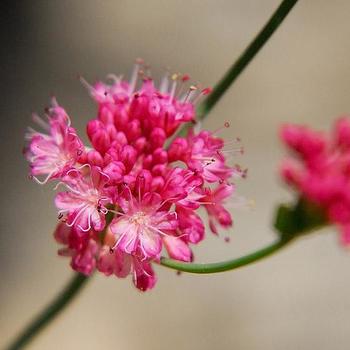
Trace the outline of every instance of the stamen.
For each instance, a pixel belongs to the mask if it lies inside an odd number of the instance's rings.
[[[168,69],[165,74],[161,80],[160,87],[159,86],[159,91],[163,94],[164,94],[168,92],[169,82],[169,74]]]
[[[108,74],[107,77],[107,79],[112,81],[115,84],[119,84],[121,81],[123,77],[122,75],[118,76],[117,76],[114,74]]]
[[[171,87],[170,96],[170,103],[172,102],[175,95],[176,88],[177,84],[178,74],[174,73],[171,78],[173,82]]]
[[[125,252],[129,254],[133,253],[131,252],[133,251],[129,250],[128,249],[131,244],[135,239],[134,237],[131,237],[127,243],[126,242],[125,248]]]
[[[52,107],[57,108],[59,106],[57,100],[55,96],[52,96],[51,99],[51,103]]]
[[[201,90],[201,91],[196,97],[193,101],[192,103],[195,105],[199,103],[198,102],[202,99],[201,98],[211,93],[212,89],[213,88],[208,87]]]
[[[51,171],[43,181],[39,180],[40,179],[35,176],[32,176],[33,179],[40,185],[45,185],[49,180],[54,173],[55,173],[56,169],[52,171]]]
[[[234,139],[229,141],[225,141],[223,144],[224,147],[234,144],[239,144],[241,143],[241,139],[238,137],[237,137]]]
[[[82,231],[87,232],[91,229],[91,213],[89,213],[88,218],[88,226],[87,228],[83,228],[80,224],[78,226]]]
[[[126,234],[126,232],[124,232],[119,238],[116,242],[112,247],[112,248],[109,249],[113,249],[113,250],[118,246],[120,242]]]
[[[82,76],[78,75],[78,78],[83,86],[91,93],[92,92],[96,92],[95,88],[86,81]]]
[[[222,131],[223,129],[228,128],[230,127],[230,123],[226,121],[223,126],[213,131],[211,134],[214,135]]]
[[[183,74],[180,80],[180,85],[178,90],[176,94],[176,96],[178,99],[180,95],[181,96],[184,87],[186,82],[190,79],[190,76],[188,74],[184,74],[184,76]]]
[[[193,85],[191,85],[188,91],[183,100],[183,103],[190,102],[191,100],[192,96],[197,89],[197,87]]]
[[[130,95],[134,92],[136,87],[137,81],[139,75],[140,67],[144,62],[143,59],[139,58],[137,58],[135,63],[131,77],[129,83],[129,95]]]
[[[48,123],[43,120],[37,113],[33,113],[32,116],[32,120],[42,128],[48,132],[50,131],[50,127]]]
[[[191,177],[197,175],[197,172],[195,171],[189,171],[184,177],[184,181],[186,181]]]
[[[146,72],[147,77],[148,77],[150,80],[152,76],[151,71],[151,66],[148,64],[144,64],[143,66]]]
[[[123,192],[125,190],[129,191],[128,192],[129,196],[129,201],[130,201],[129,203],[131,207],[132,210],[134,210],[133,200],[133,196],[130,188],[127,183],[124,182],[123,184],[124,188]]]
[[[132,217],[131,216],[119,211],[116,211],[111,209],[107,209],[107,211],[113,213],[117,215],[124,216],[128,218]]]
[[[139,179],[138,184],[138,195],[139,203],[141,203],[141,181],[143,181],[142,186],[144,186],[144,181],[145,179],[143,175],[139,175],[138,178]]]
[[[178,197],[174,197],[172,198],[168,198],[160,203],[160,205],[154,210],[157,211],[166,203],[170,201],[178,199]]]
[[[76,215],[74,219],[71,223],[67,223],[68,226],[71,227],[75,224],[79,217],[83,212],[85,210],[90,206],[87,204],[83,205],[82,207]],[[82,229],[84,231],[88,231],[91,227],[89,229],[85,230],[79,225],[77,226]],[[90,218],[90,213],[89,216]]]
[[[224,150],[226,149],[218,150],[217,152],[218,154],[225,153],[230,153],[236,155],[240,155],[244,154],[244,148],[245,147],[241,146],[239,147],[228,149]]]
[[[152,277],[152,275],[147,272],[143,267],[141,264],[140,267],[145,275],[149,277]]]
[[[151,230],[152,230],[159,233],[160,234],[165,236],[169,236],[173,237],[175,236],[166,233],[155,227],[148,224],[145,224],[145,226]]]

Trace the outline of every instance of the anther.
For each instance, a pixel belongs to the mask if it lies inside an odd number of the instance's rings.
[[[138,58],[135,60],[135,64],[142,65],[144,64],[144,59],[140,58]]]
[[[185,82],[189,80],[190,80],[190,76],[188,74],[184,74],[181,79],[184,83]]]
[[[112,254],[114,253],[114,248],[113,247],[109,247],[109,253]]]
[[[58,218],[58,220],[61,220],[63,218],[63,214],[61,213],[59,213]]]
[[[208,87],[206,88],[204,88],[201,92],[202,95],[204,96],[210,94],[212,92],[212,88]]]

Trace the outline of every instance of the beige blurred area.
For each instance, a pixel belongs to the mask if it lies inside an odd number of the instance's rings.
[[[129,75],[136,57],[142,57],[151,64],[153,74],[158,79],[165,68],[190,74],[194,81],[213,86],[279,5],[279,0],[101,1],[13,1],[3,13],[5,48],[1,60],[1,169],[0,318],[0,348],[4,347],[27,322],[53,298],[72,275],[67,260],[56,256],[57,245],[51,236],[57,219],[54,206],[52,186],[41,187],[27,179],[27,165],[21,154],[24,133],[32,111],[42,112],[52,93],[64,105],[81,135],[85,132],[85,123],[95,115],[95,105],[77,79],[79,73],[91,82],[110,73]],[[138,292],[130,281],[95,274],[79,297],[27,348],[34,350],[82,349],[223,350],[230,349],[249,350],[294,349],[341,350],[350,349],[350,252],[340,247],[335,229],[326,229],[320,233],[301,239],[272,257],[242,269],[214,275],[178,274],[163,267],[155,266],[159,280],[155,289],[145,294]],[[277,136],[281,123],[290,121],[327,129],[338,115],[350,112],[350,1],[300,0],[281,27],[211,113],[203,125],[212,130],[229,121],[232,126],[221,133],[228,140],[238,136],[243,140],[246,154],[235,161],[249,168],[249,177],[237,185],[239,193],[257,202],[253,210],[233,209],[235,225],[229,232],[231,243],[224,243],[225,232],[219,238],[208,235],[207,240],[194,249],[197,262],[210,262],[241,255],[273,241],[276,236],[271,228],[275,205],[293,198],[278,180],[278,165],[285,153]]]

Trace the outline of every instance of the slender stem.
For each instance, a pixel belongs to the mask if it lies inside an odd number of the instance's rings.
[[[7,349],[8,350],[17,350],[22,348],[35,336],[57,316],[73,299],[87,282],[89,278],[81,274],[75,274],[68,284],[65,288],[49,306],[32,321]]]
[[[272,15],[269,20],[250,44],[234,63],[214,88],[212,92],[208,96],[198,107],[197,113],[198,119],[203,119],[210,111],[230,86],[237,78],[264,45],[286,17],[297,1],[298,0],[284,0]]]
[[[234,259],[220,262],[203,264],[193,263],[185,263],[174,260],[169,258],[161,257],[160,264],[167,267],[181,271],[186,272],[201,274],[205,274],[221,272],[236,269],[243,266],[250,264],[266,257],[274,253],[282,248],[288,244],[292,240],[291,237],[280,239],[279,240],[265,247],[247,255]]]

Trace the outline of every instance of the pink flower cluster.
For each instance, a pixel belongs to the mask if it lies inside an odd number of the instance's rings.
[[[343,117],[336,121],[333,133],[329,135],[316,131],[310,129],[304,126],[286,125],[282,128],[281,136],[285,144],[299,156],[299,162],[294,159],[289,159],[285,161],[282,167],[282,176],[287,183],[293,186],[308,200],[316,204],[324,210],[329,221],[340,227],[342,244],[350,245],[350,117]]]
[[[235,187],[231,180],[235,177],[244,177],[246,172],[238,166],[229,166],[225,155],[224,142],[212,132],[190,130],[186,137],[171,138],[182,125],[189,122],[195,123],[195,105],[199,99],[210,91],[192,86],[186,90],[185,86],[189,76],[164,77],[158,90],[151,78],[142,74],[138,63],[129,82],[111,75],[111,84],[99,82],[92,86],[83,81],[98,106],[98,117],[88,122],[87,131],[92,147],[83,146],[65,111],[54,99],[47,113],[48,123],[35,115],[34,119],[46,132],[38,132],[30,129],[27,135],[29,143],[25,153],[31,167],[30,176],[42,185],[51,180],[59,180],[56,188],[65,187],[65,191],[57,193],[55,200],[60,220],[55,232],[55,239],[64,246],[59,251],[60,255],[70,257],[72,269],[89,276],[95,269],[107,275],[122,277],[132,274],[135,286],[144,291],[153,287],[157,281],[151,263],[159,261],[163,248],[172,259],[188,262],[194,260],[190,245],[199,243],[205,236],[204,224],[198,213],[199,208],[205,208],[208,215],[211,230],[216,234],[218,225],[228,229],[232,224],[231,214],[223,207],[224,201],[235,192]]]

